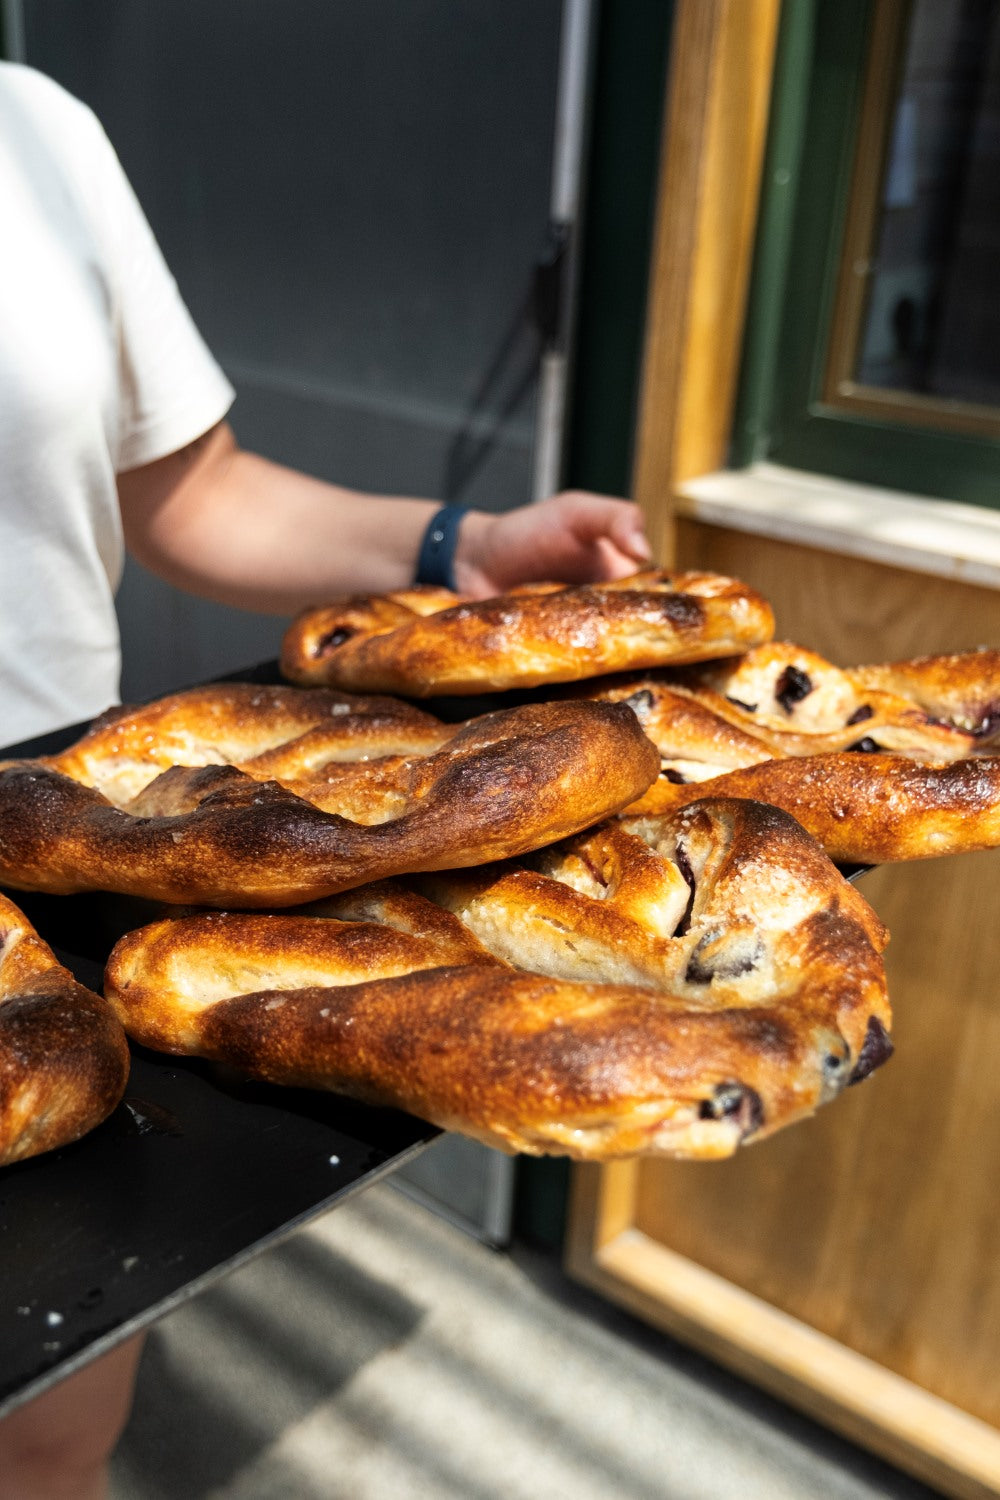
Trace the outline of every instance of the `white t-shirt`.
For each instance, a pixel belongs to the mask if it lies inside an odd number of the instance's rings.
[[[115,474],[172,453],[208,430],[227,413],[235,394],[192,323],[115,154],[94,115],[47,77],[22,66],[0,63],[0,746],[95,714],[118,698],[120,657],[114,597],[123,566],[123,541]]]

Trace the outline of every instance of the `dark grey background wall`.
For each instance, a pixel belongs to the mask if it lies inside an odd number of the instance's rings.
[[[557,0],[185,0],[24,0],[24,55],[94,107],[119,152],[196,320],[239,392],[232,419],[241,442],[273,458],[363,489],[457,498],[502,509],[529,499],[538,344],[531,323],[532,272],[546,246],[561,17]],[[124,695],[138,697],[274,654],[282,623],[189,601],[131,565],[119,598],[126,655]]]

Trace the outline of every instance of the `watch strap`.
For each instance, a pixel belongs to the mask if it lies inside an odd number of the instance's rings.
[[[453,566],[460,525],[467,507],[453,503],[446,503],[433,515],[423,535],[418,555],[415,579],[415,583],[456,589]]]

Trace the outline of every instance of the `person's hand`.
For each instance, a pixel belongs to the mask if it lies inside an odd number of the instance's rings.
[[[496,515],[473,511],[463,518],[453,565],[459,592],[481,599],[503,592],[516,584],[549,580],[576,583],[611,580],[626,576],[650,563],[652,555],[638,507],[629,501],[578,491],[567,491],[541,502]]]

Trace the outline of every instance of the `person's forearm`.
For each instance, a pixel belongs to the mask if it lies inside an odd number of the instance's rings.
[[[220,601],[269,612],[287,613],[342,593],[393,590],[412,584],[420,540],[437,504],[433,501],[409,500],[359,493],[303,475],[246,452],[234,453],[211,504],[175,532],[174,551],[188,576],[174,580],[186,588],[209,593]]]
[[[412,583],[421,537],[439,502],[362,494],[317,480],[237,448],[225,432],[207,437],[207,448],[176,483],[166,469],[160,491],[149,493],[149,485],[129,495],[129,476],[123,476],[126,537],[138,560],[178,587],[225,603],[283,615],[342,593],[399,589]]]
[[[224,422],[184,449],[119,476],[119,495],[127,545],[141,563],[179,587],[228,604],[285,615],[346,593],[380,593],[407,588],[414,583],[422,538],[441,502],[364,494],[320,481],[241,450]],[[477,598],[500,593],[518,583],[550,579],[579,582],[623,577],[651,561],[639,509],[625,500],[570,490],[536,505],[524,505],[499,514],[466,510],[456,535],[451,570],[458,592]]]

